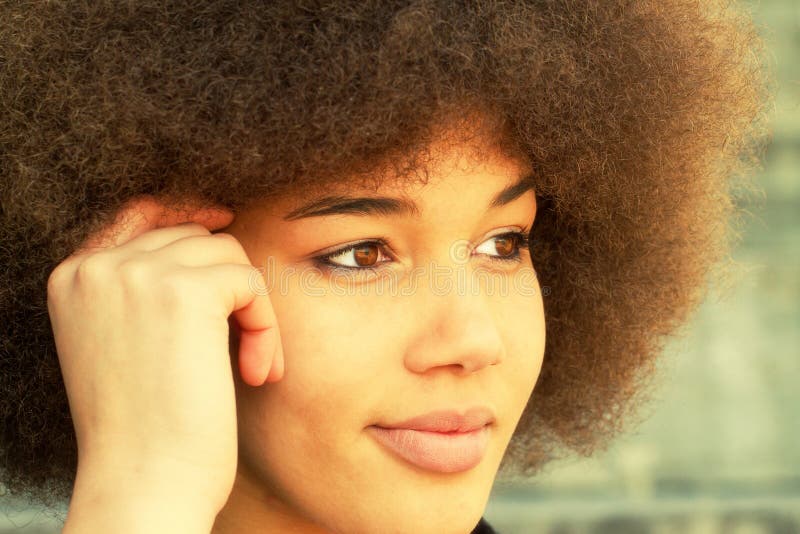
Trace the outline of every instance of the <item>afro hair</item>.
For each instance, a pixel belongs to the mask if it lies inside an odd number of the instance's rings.
[[[213,0],[50,2],[4,2],[0,8],[0,477],[10,491],[47,505],[69,497],[77,466],[76,442],[48,314],[46,289],[49,273],[94,231],[111,222],[123,203],[139,194],[225,206],[235,212],[255,198],[320,187],[352,175],[367,176],[387,162],[402,162],[407,173],[424,164],[420,156],[444,123],[469,132],[479,115],[495,128],[497,144],[531,163],[539,209],[531,234],[531,253],[545,297],[546,345],[542,371],[502,464],[507,471],[528,476],[567,451],[587,455],[607,445],[641,406],[665,340],[676,332],[706,295],[710,275],[729,255],[739,194],[754,189],[747,177],[760,163],[772,87],[763,41],[748,12],[730,0],[413,0],[293,1]]]

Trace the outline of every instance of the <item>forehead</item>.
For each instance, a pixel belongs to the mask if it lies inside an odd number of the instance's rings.
[[[340,204],[348,199],[378,198],[388,200],[382,204],[373,202],[373,208],[384,214],[398,214],[419,215],[420,206],[426,204],[426,197],[445,196],[462,197],[466,202],[472,197],[480,197],[483,204],[487,196],[492,195],[491,203],[495,205],[504,204],[533,187],[534,176],[530,164],[520,158],[500,151],[486,144],[450,144],[431,145],[423,158],[418,158],[412,164],[396,161],[367,173],[343,177],[335,182],[290,189],[280,196],[270,199],[269,205],[289,219],[298,218],[327,209],[334,204]]]
[[[504,203],[503,197],[517,198],[521,180],[527,183],[526,190],[532,189],[534,174],[529,158],[513,144],[504,143],[506,137],[483,130],[471,130],[467,127],[442,129],[426,144],[422,142],[417,150],[408,154],[388,156],[377,162],[363,165],[349,173],[328,173],[322,168],[318,174],[299,177],[294,183],[259,199],[254,199],[241,213],[289,220],[339,204],[330,213],[352,213],[368,215],[419,215],[426,205],[437,206],[458,207],[478,203],[482,205]],[[349,199],[359,200],[346,209],[341,210],[341,204]],[[362,202],[373,198],[385,199],[377,202]]]

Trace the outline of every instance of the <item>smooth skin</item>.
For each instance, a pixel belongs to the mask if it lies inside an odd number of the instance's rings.
[[[545,329],[543,303],[528,250],[521,248],[519,262],[495,262],[504,247],[494,236],[532,226],[536,213],[535,193],[529,189],[504,207],[488,208],[496,194],[531,170],[483,145],[474,151],[478,158],[467,158],[461,150],[436,146],[428,183],[402,186],[389,180],[377,188],[358,188],[349,183],[321,194],[405,199],[416,203],[419,214],[363,215],[350,213],[286,220],[285,215],[318,198],[310,195],[291,195],[259,203],[238,213],[235,221],[225,229],[241,242],[252,262],[269,274],[270,298],[280,323],[286,367],[283,380],[261,387],[249,387],[236,380],[240,457],[235,486],[215,525],[214,533],[279,532],[326,534],[466,534],[475,526],[484,510],[503,455],[537,379],[544,354]],[[443,473],[419,469],[386,450],[367,430],[370,425],[396,422],[437,409],[464,410],[475,405],[489,406],[497,417],[490,429],[488,450],[479,465],[464,472]],[[388,239],[392,248],[370,245],[335,255],[338,266],[353,266],[359,261],[376,267],[373,272],[337,273],[316,268],[315,256],[381,237]]]
[[[484,147],[478,164],[464,160],[459,150],[443,150],[427,184],[409,186],[387,183],[374,192],[344,185],[339,194],[404,198],[418,204],[419,215],[338,215],[289,220],[283,218],[309,195],[274,198],[237,213],[198,211],[186,222],[154,198],[138,199],[125,208],[113,227],[95,237],[54,271],[48,286],[49,309],[80,448],[78,474],[64,532],[211,532],[215,534],[266,532],[385,534],[410,532],[463,534],[470,531],[483,513],[499,465],[539,374],[544,351],[544,310],[537,283],[528,250],[521,249],[519,262],[496,263],[497,235],[530,227],[536,214],[535,194],[529,190],[504,207],[487,209],[492,197],[530,170]],[[485,458],[471,470],[452,473],[431,472],[410,464],[380,446],[367,430],[371,425],[392,423],[437,409],[464,410],[476,405],[491,407],[495,414]],[[378,277],[343,278],[324,270],[303,278],[319,254],[383,236],[392,240],[393,251],[380,250]],[[480,269],[508,283],[505,293],[469,276]],[[391,276],[398,284],[394,291],[377,283]],[[337,255],[338,263],[353,265],[354,255]]]

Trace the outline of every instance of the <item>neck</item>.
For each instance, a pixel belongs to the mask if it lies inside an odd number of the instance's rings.
[[[233,489],[226,504],[217,516],[211,534],[233,534],[267,532],[290,532],[300,534],[331,534],[329,531],[303,517],[296,509],[291,507],[277,497],[261,484],[257,484],[238,470]]]

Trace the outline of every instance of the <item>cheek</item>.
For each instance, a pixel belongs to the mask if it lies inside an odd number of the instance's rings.
[[[363,446],[363,428],[375,422],[375,407],[385,406],[387,391],[398,390],[389,360],[398,359],[388,349],[387,333],[392,326],[363,319],[370,313],[366,300],[353,297],[319,296],[294,292],[271,297],[280,329],[285,358],[285,375],[280,381],[258,388],[243,388],[239,397],[243,447],[252,464],[265,466],[289,488],[294,480],[305,480],[331,465],[336,465],[345,472],[357,472],[361,463],[354,451]]]
[[[347,296],[302,294],[293,294],[272,299],[281,334],[283,345],[288,358],[287,367],[292,364],[297,374],[306,378],[323,376],[333,382],[358,372],[371,362],[385,339],[378,332],[387,332],[380,327],[381,314],[371,308],[375,306],[374,299]]]
[[[279,381],[256,388],[241,386],[238,397],[240,422],[241,444],[249,463],[266,470],[261,473],[265,478],[278,477],[280,485],[292,486],[290,481],[307,479],[311,472],[322,469],[326,463],[338,462],[336,452],[358,430],[366,418],[364,407],[359,401],[364,366],[359,362],[358,339],[352,335],[352,319],[328,298],[293,292],[284,295],[274,294],[270,296],[280,329],[285,361],[284,377]]]
[[[502,326],[502,334],[506,348],[506,360],[502,371],[509,390],[515,392],[515,403],[525,402],[532,391],[541,369],[545,346],[545,319],[542,299],[538,292],[534,294],[514,294],[503,299],[502,304],[498,304],[498,324]]]
[[[384,324],[374,299],[326,294],[320,295],[299,291],[273,296],[272,301],[280,328],[285,358],[285,374],[282,380],[269,386],[281,404],[306,420],[320,418],[314,422],[324,426],[337,417],[343,418],[345,413],[354,420],[341,424],[358,425],[367,408],[363,403],[387,384],[377,382],[376,377],[387,376],[392,354],[387,350],[392,325]],[[336,414],[331,413],[331,406],[337,407]]]

